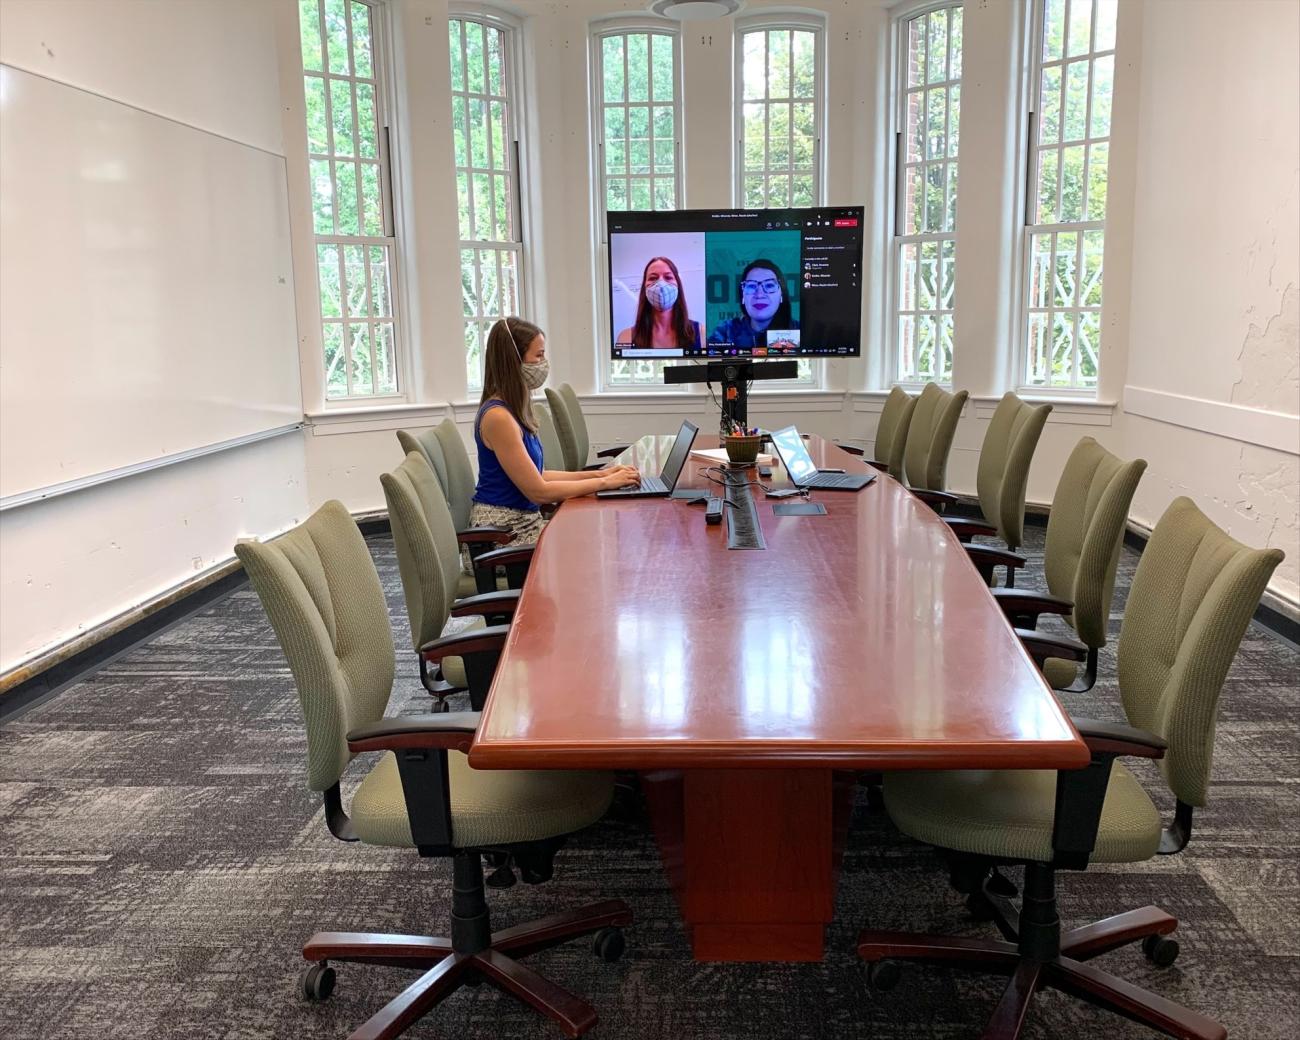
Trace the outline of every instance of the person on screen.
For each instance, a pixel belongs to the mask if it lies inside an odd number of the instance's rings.
[[[678,270],[673,261],[666,257],[653,257],[643,270],[635,324],[619,332],[615,342],[619,345],[640,348],[686,349],[699,350],[701,345],[701,330],[698,322],[691,321]]]
[[[618,465],[597,471],[572,472],[542,469],[542,449],[529,396],[545,383],[550,368],[545,355],[545,335],[537,325],[514,316],[499,319],[490,330],[487,342],[482,395],[473,430],[480,468],[469,520],[472,526],[505,525],[515,535],[508,545],[536,543],[544,524],[538,506],[640,482],[636,468]]]
[[[778,265],[768,259],[755,259],[743,269],[738,287],[738,298],[742,314],[717,324],[707,339],[710,344],[725,344],[744,350],[767,346],[767,330],[794,330],[799,324],[792,319],[790,305],[785,293],[785,279]]]

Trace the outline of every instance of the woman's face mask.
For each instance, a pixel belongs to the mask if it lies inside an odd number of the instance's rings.
[[[544,357],[537,363],[522,363],[522,374],[525,385],[530,391],[540,389],[545,383],[549,374],[549,361]]]
[[[646,287],[645,294],[652,306],[661,311],[671,309],[674,305],[678,297],[678,288],[675,284],[664,281],[658,281]]]

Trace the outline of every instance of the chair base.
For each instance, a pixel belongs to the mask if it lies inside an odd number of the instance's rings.
[[[517,959],[556,946],[579,937],[632,924],[631,909],[621,900],[609,900],[493,933],[488,947],[473,953],[455,952],[451,939],[376,933],[322,932],[313,935],[303,947],[304,960],[319,963],[334,961],[424,970],[423,975],[350,1035],[349,1040],[388,1040],[398,1036],[459,988],[487,981],[556,1022],[568,1037],[580,1037],[597,1023],[596,1011],[586,1001],[528,968]],[[598,942],[597,955],[612,961],[623,951],[619,943]]]
[[[982,1035],[983,1040],[1011,1040],[1020,1036],[1033,993],[1049,986],[1153,1028],[1169,1036],[1193,1040],[1226,1040],[1226,1029],[1214,1021],[1084,963],[1098,955],[1150,937],[1167,935],[1177,927],[1177,919],[1150,905],[1061,934],[1059,955],[1045,960],[1035,960],[1022,954],[1014,942],[866,930],[858,938],[858,955],[872,965],[888,959],[943,964],[1009,977],[1009,982]],[[1004,933],[1015,930],[1015,922],[1000,920]]]

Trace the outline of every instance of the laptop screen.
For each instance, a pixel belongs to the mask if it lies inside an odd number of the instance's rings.
[[[817,470],[795,426],[790,426],[771,434],[773,443],[793,481],[798,484],[812,477]]]
[[[674,489],[699,428],[689,421],[683,421],[673,446],[661,472],[660,477],[663,482],[670,490]]]

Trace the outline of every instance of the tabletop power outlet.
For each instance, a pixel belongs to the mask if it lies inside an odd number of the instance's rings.
[[[706,504],[705,520],[707,525],[716,525],[721,523],[723,512],[723,499],[719,497],[710,497]]]

